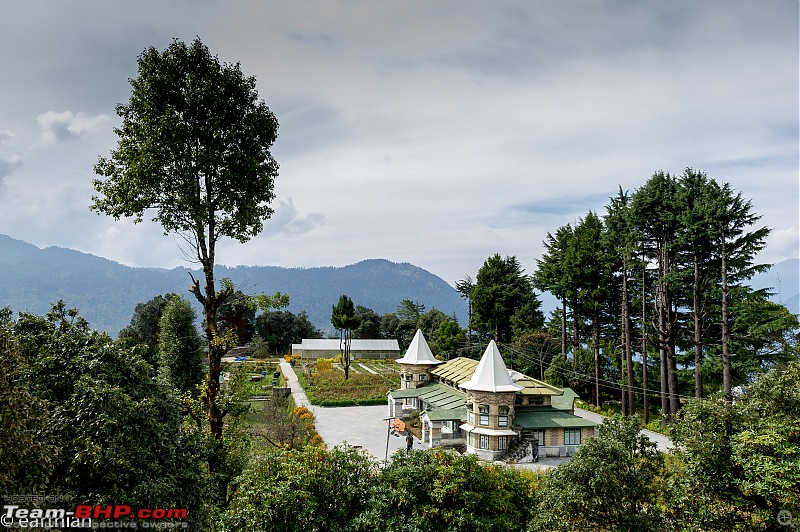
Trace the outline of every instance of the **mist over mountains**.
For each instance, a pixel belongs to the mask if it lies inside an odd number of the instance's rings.
[[[77,307],[93,328],[107,332],[113,336],[130,322],[135,306],[161,294],[172,292],[185,295],[200,312],[200,307],[189,292],[190,272],[198,279],[202,277],[201,271],[182,267],[171,269],[129,267],[101,257],[62,247],[41,248],[0,234],[0,307],[10,306],[13,311],[29,311],[43,316],[58,299],[63,299],[68,307]],[[347,294],[355,303],[372,309],[379,314],[394,312],[401,300],[408,299],[424,304],[426,309],[436,308],[449,315],[455,314],[461,326],[467,326],[467,303],[447,282],[430,272],[408,263],[396,263],[382,259],[369,259],[343,267],[287,268],[272,266],[217,266],[217,280],[227,276],[244,292],[249,294],[282,292],[290,295],[290,310],[295,313],[305,310],[314,324],[324,331],[331,330],[330,320],[331,308],[342,294]],[[755,288],[772,288],[774,301],[783,302],[793,313],[800,314],[800,259],[790,259],[774,265],[769,271],[754,278],[751,283]],[[557,301],[549,294],[540,294],[542,310],[547,315],[556,307]]]

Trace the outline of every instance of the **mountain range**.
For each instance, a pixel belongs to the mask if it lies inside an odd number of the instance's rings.
[[[119,330],[129,324],[136,305],[168,292],[183,294],[193,303],[200,314],[200,307],[188,291],[191,273],[197,279],[203,276],[200,271],[182,267],[170,269],[129,267],[101,257],[62,247],[41,248],[0,234],[0,307],[8,306],[15,311],[28,311],[43,315],[61,298],[68,307],[76,307],[92,327],[116,336]],[[467,303],[453,287],[435,274],[408,263],[397,263],[382,259],[370,259],[342,267],[289,268],[270,266],[217,266],[216,279],[228,277],[247,294],[283,292],[290,296],[289,310],[296,313],[305,310],[312,322],[323,331],[331,331],[330,318],[331,308],[342,294],[347,294],[356,304],[370,308],[381,315],[394,311],[404,298],[426,305],[425,310],[436,308],[449,315],[455,314],[462,327],[467,323]],[[751,285],[756,288],[771,288],[774,293],[773,300],[785,304],[794,314],[800,314],[800,259],[789,259],[776,264],[767,272],[752,278]],[[549,293],[539,295],[546,315],[557,306],[557,302]]]
[[[202,279],[202,271],[181,267],[170,269],[129,267],[107,259],[67,248],[55,247],[41,248],[0,234],[0,307],[8,306],[14,311],[27,311],[44,316],[60,298],[69,308],[76,307],[92,327],[116,336],[119,330],[129,324],[136,305],[147,301],[158,295],[172,292],[185,295],[201,314],[199,305],[188,291],[191,273],[197,279]],[[289,310],[296,313],[305,310],[313,324],[324,331],[331,330],[331,309],[342,294],[347,294],[355,304],[370,308],[381,315],[394,311],[404,298],[423,304],[427,311],[434,307],[449,315],[455,314],[462,326],[467,320],[467,303],[454,288],[441,278],[423,269],[408,263],[396,263],[382,259],[370,259],[342,267],[288,268],[272,266],[218,266],[215,271],[216,279],[230,278],[240,290],[248,294],[281,292],[290,295]]]

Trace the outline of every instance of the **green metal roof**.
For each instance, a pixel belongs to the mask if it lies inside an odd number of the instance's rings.
[[[419,388],[400,389],[392,390],[388,393],[390,393],[394,399],[400,399],[407,398],[418,397],[422,394],[426,387],[417,387]]]
[[[461,421],[466,418],[466,407],[462,407],[458,408],[446,409],[439,408],[425,411],[422,415],[426,415],[432,421],[447,421],[456,420]]]
[[[569,428],[575,428],[594,427],[598,424],[592,421],[552,408],[546,410],[542,408],[531,409],[523,407],[515,410],[513,421],[513,425],[525,429]]]
[[[436,376],[441,380],[447,380],[459,385],[471,379],[480,361],[459,357],[446,362],[431,370],[431,373]],[[524,388],[517,393],[524,395],[536,395],[559,396],[563,394],[563,390],[527,376],[523,375],[523,378],[514,382]]]
[[[392,390],[390,393],[394,399],[415,398],[421,399],[435,408],[442,408],[447,409],[460,407],[465,405],[466,398],[466,394],[448,386],[436,382],[416,388]]]
[[[419,397],[434,408],[451,409],[465,406],[466,394],[450,387],[439,383],[435,383],[422,388],[423,392]]]
[[[580,396],[570,388],[561,388],[563,394],[559,396],[555,396],[551,397],[551,403],[554,408],[565,411],[572,412],[574,407],[574,400]]]

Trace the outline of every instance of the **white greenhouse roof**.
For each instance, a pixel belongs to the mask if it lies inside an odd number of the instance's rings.
[[[496,343],[491,340],[471,379],[461,384],[461,388],[468,390],[495,392],[517,392],[524,388],[513,381],[498,349]]]
[[[393,339],[353,339],[351,342],[351,351],[394,351],[401,352],[397,340]],[[297,348],[310,351],[327,351],[340,349],[340,341],[337,339],[303,339],[301,344],[293,344],[293,349]]]

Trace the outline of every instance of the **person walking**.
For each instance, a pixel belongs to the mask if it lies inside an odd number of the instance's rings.
[[[414,440],[414,438],[410,430],[407,430],[406,441],[406,447],[407,453],[411,451],[413,446]]]

